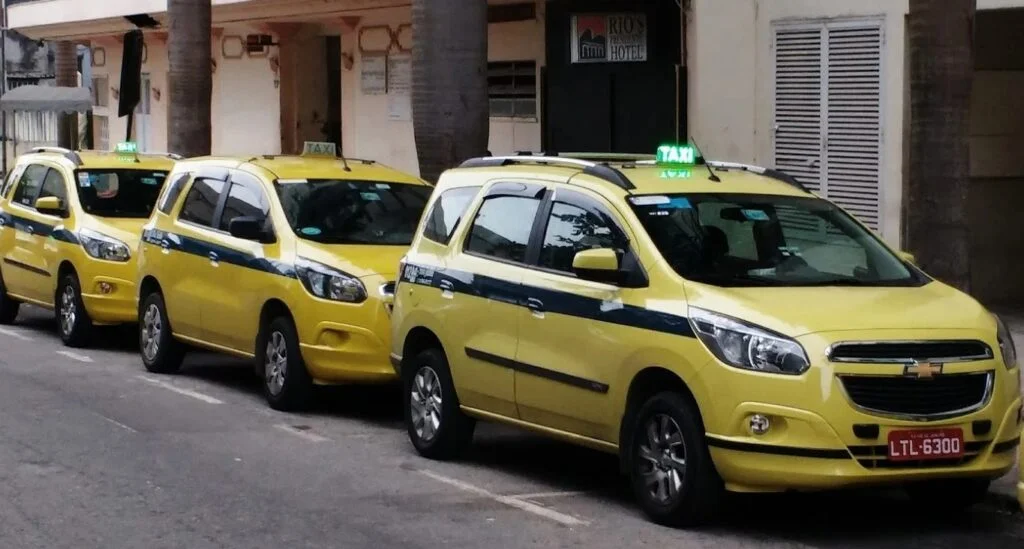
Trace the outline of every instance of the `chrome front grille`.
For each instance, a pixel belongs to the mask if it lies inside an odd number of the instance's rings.
[[[900,341],[844,342],[833,344],[827,352],[828,359],[833,362],[903,364],[919,362],[947,363],[988,360],[993,358],[993,352],[985,342],[974,340],[934,340],[932,341]]]
[[[964,374],[945,374],[926,379],[898,376],[838,375],[839,379],[850,401],[861,410],[872,414],[920,419],[939,419],[968,414],[982,408],[991,397],[993,384],[993,371]]]

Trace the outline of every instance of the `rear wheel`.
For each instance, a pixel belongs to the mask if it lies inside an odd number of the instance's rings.
[[[269,405],[274,409],[282,411],[296,411],[307,404],[312,394],[313,384],[301,354],[297,332],[291,319],[286,316],[278,316],[264,326],[257,340],[256,356],[262,367],[264,394]]]
[[[912,483],[906,486],[906,492],[913,501],[924,504],[929,508],[949,512],[961,511],[982,502],[986,498],[991,483],[990,479],[944,479]]]
[[[650,519],[659,524],[678,527],[695,527],[708,522],[714,515],[724,494],[724,486],[711,460],[698,410],[692,401],[677,393],[662,392],[648,399],[636,414],[629,438],[631,484],[639,504]]]
[[[464,451],[471,441],[476,422],[461,411],[446,356],[438,349],[427,349],[412,359],[412,365],[404,376],[405,398],[405,418],[409,437],[417,452],[426,458],[442,460],[455,459]]]
[[[0,276],[0,324],[6,325],[13,324],[17,317],[21,303],[7,295],[5,286]]]
[[[79,281],[75,273],[69,272],[61,278],[56,295],[55,312],[58,323],[58,329],[63,343],[70,347],[83,347],[88,343],[93,327],[92,322],[85,308],[81,295],[81,289]]]
[[[175,373],[179,370],[185,355],[185,347],[173,337],[163,297],[159,291],[148,294],[141,302],[139,309],[139,332],[140,352],[145,368],[152,373],[170,374]]]

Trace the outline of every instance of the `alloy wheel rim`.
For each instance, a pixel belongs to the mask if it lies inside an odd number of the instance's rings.
[[[679,424],[671,417],[665,414],[656,414],[646,422],[643,436],[639,442],[638,455],[638,465],[647,495],[656,502],[662,505],[669,505],[675,503],[681,495],[686,477],[686,447]]]
[[[414,378],[410,396],[412,424],[417,437],[422,441],[428,443],[436,437],[441,424],[441,406],[443,401],[440,381],[435,371],[430,366],[424,366],[418,370]]]
[[[155,304],[149,304],[144,314],[142,325],[142,335],[143,353],[147,360],[153,361],[159,352],[159,341],[162,330],[162,322],[159,310]]]
[[[265,351],[265,372],[266,382],[268,389],[272,395],[276,396],[280,394],[284,387],[288,364],[287,365],[288,356],[287,343],[283,334],[278,331],[274,331],[271,335],[268,341]]]
[[[72,333],[77,317],[77,309],[74,289],[71,285],[67,285],[62,293],[61,298],[60,317],[61,315],[61,329],[63,334],[68,335]]]

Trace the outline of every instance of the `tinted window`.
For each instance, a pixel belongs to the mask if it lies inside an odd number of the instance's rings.
[[[432,190],[429,186],[381,182],[323,179],[277,182],[275,188],[290,225],[298,237],[322,243],[337,244],[410,245]]]
[[[0,195],[7,197],[9,193],[20,176],[21,170],[16,168],[11,170],[8,174],[4,182],[2,190],[0,190]]]
[[[212,227],[214,214],[219,200],[220,195],[224,188],[225,182],[220,180],[208,179],[197,179],[192,185],[187,195],[179,216],[181,220]]]
[[[467,251],[515,262],[524,262],[531,229],[540,201],[534,198],[501,196],[488,199],[482,204],[472,226],[466,247]]]
[[[469,205],[481,187],[454,188],[445,192],[435,201],[425,224],[423,234],[428,239],[444,244],[448,243]]]
[[[625,252],[626,239],[610,216],[596,208],[591,207],[585,208],[567,203],[555,202],[552,208],[539,258],[539,266],[563,272],[572,272],[572,263],[576,253],[587,249],[602,248],[613,249],[621,253]]]
[[[49,169],[48,167],[37,165],[32,165],[27,168],[22,176],[14,195],[12,201],[21,204],[25,206],[32,207]]]
[[[168,172],[136,169],[85,169],[76,171],[76,180],[79,198],[83,209],[90,214],[103,217],[146,218],[151,214],[167,176]]]
[[[191,177],[191,173],[184,173],[174,179],[166,193],[163,197],[158,209],[165,214],[169,214],[173,208],[185,186]]]
[[[56,197],[62,201],[66,201],[67,192],[64,178],[58,170],[50,169],[44,179],[42,187],[38,195],[37,199],[47,197]]]
[[[252,217],[265,220],[269,213],[269,203],[265,198],[256,181],[249,178],[242,178],[233,174],[233,181],[228,194],[220,221],[220,229],[227,231],[232,220],[238,217]]]

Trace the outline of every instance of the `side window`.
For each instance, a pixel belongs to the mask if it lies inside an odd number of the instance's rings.
[[[3,185],[2,189],[0,189],[0,197],[8,197],[15,183],[20,177],[23,170],[19,169],[15,167],[8,173]]]
[[[49,168],[39,165],[32,165],[27,167],[19,182],[12,201],[28,207],[32,207],[49,169]]]
[[[435,202],[427,218],[423,232],[423,236],[433,241],[443,244],[448,244],[455,230],[458,226],[469,205],[481,188],[476,186],[451,189],[444,192]]]
[[[269,216],[269,203],[259,184],[258,180],[248,175],[235,173],[232,177],[232,182],[220,221],[220,229],[227,231],[232,220],[238,217],[252,217],[263,220]]]
[[[533,222],[540,203],[540,199],[512,196],[497,196],[488,199],[482,204],[473,223],[466,246],[466,251],[509,261],[524,262]]]
[[[620,253],[624,253],[628,241],[616,222],[604,208],[589,200],[571,200],[564,202],[556,201],[552,207],[539,257],[538,265],[544,268],[568,273],[572,273],[572,263],[576,253],[587,249],[602,248],[613,249]]]
[[[62,174],[57,169],[49,169],[45,177],[41,188],[37,198],[52,197],[56,197],[63,202],[66,200],[67,193],[65,180]]]
[[[184,188],[191,177],[191,173],[182,173],[173,180],[164,194],[158,207],[161,212],[169,215]]]
[[[214,214],[225,185],[224,181],[213,179],[197,179],[193,183],[187,195],[179,216],[179,219],[201,225],[212,227]]]

